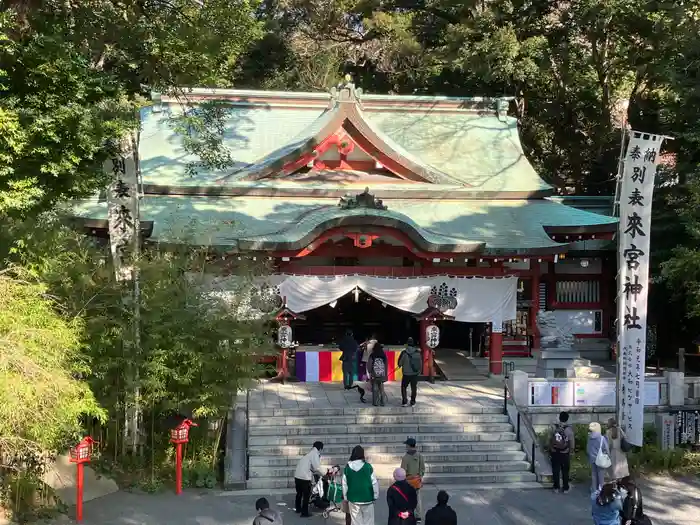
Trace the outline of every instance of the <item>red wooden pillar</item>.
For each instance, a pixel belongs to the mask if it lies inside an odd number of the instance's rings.
[[[540,336],[537,324],[537,316],[539,312],[540,296],[540,272],[539,263],[533,262],[536,266],[533,270],[531,282],[531,291],[532,303],[530,309],[530,325],[533,341],[533,350],[536,350],[540,348]]]
[[[503,356],[503,341],[502,326],[495,326],[495,323],[492,323],[492,329],[490,337],[489,360],[489,372],[493,375],[502,375],[503,362],[502,364]]]
[[[283,381],[289,377],[288,364],[288,349],[283,347],[277,357],[276,369],[277,371],[277,379]]]
[[[599,299],[602,307],[602,336],[612,338],[613,334],[610,333],[612,324],[611,319],[611,311],[615,304],[613,291],[614,273],[614,269],[609,259],[603,256],[600,283],[600,295]]]

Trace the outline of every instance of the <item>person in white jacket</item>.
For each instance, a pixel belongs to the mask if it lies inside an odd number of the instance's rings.
[[[377,478],[371,465],[365,461],[364,449],[358,445],[353,449],[350,459],[343,472],[342,485],[344,500],[348,502],[352,525],[375,525],[374,514],[374,502],[379,498],[379,487]]]
[[[309,509],[309,501],[312,489],[313,478],[314,474],[321,476],[322,474],[321,470],[320,453],[323,448],[323,443],[320,441],[315,441],[312,448],[299,462],[294,473],[295,481],[296,496],[295,503],[295,512],[300,514],[303,518],[311,515]]]

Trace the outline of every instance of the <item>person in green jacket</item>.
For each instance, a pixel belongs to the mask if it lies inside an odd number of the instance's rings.
[[[406,473],[406,479],[416,490],[418,503],[415,511],[416,521],[420,522],[422,518],[422,512],[421,489],[425,472],[425,464],[422,455],[418,452],[415,438],[408,438],[404,443],[406,446],[406,454],[402,457],[401,467]]]
[[[374,514],[374,501],[378,499],[379,495],[378,481],[371,465],[366,462],[363,448],[358,445],[353,450],[350,459],[343,472],[342,484],[344,500],[348,502],[352,525],[375,525]]]

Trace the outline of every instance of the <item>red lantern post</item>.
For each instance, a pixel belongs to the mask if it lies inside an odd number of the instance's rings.
[[[175,428],[170,431],[170,442],[176,444],[176,494],[181,494],[182,490],[182,445],[189,441],[189,431],[191,426],[199,426],[189,419],[185,419]]]
[[[76,522],[82,522],[83,516],[83,495],[84,473],[84,464],[90,462],[91,458],[93,445],[97,443],[92,437],[86,436],[74,447],[70,448],[70,462],[76,463],[77,471],[77,477]]]

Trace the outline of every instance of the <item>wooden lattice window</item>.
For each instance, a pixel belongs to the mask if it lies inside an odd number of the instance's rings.
[[[567,281],[558,281],[556,284],[556,302],[568,304],[591,304],[600,302],[600,282],[597,280],[569,280]]]

